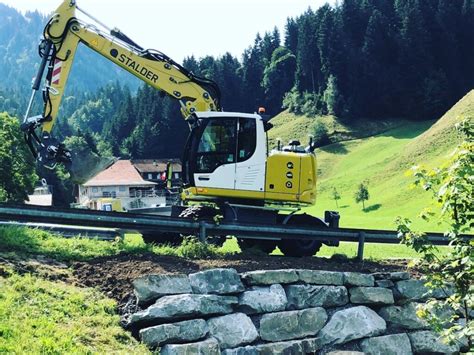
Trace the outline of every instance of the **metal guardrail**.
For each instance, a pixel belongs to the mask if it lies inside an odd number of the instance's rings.
[[[203,240],[209,235],[236,235],[240,238],[267,239],[304,239],[337,242],[341,241],[358,242],[358,258],[362,261],[365,243],[384,243],[399,244],[397,231],[340,228],[335,229],[331,228],[301,227],[293,226],[230,223],[215,224],[210,222],[188,220],[184,219],[152,215],[75,209],[64,209],[36,206],[0,204],[0,220],[25,222],[52,223],[59,225],[78,225],[92,227],[115,228],[123,231],[144,232],[156,231],[165,232],[173,232],[187,234],[196,234]],[[441,233],[428,233],[427,236],[429,241],[437,245],[448,245],[450,240]],[[473,235],[466,235],[465,238],[472,239]]]

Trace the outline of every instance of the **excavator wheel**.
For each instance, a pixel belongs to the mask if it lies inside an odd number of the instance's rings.
[[[244,239],[238,238],[237,241],[240,248],[242,252],[243,252],[250,249],[256,249],[261,251],[264,253],[269,254],[275,249],[277,245],[277,241],[275,240],[264,240],[248,239]]]
[[[312,240],[290,239],[283,239],[278,242],[278,246],[280,250],[285,256],[296,257],[301,257],[314,256],[320,249],[323,244],[319,241]],[[288,225],[303,226],[307,226],[328,227],[323,221],[319,219],[306,214],[300,215],[293,215],[287,223]]]
[[[177,246],[181,245],[183,238],[179,233],[167,232],[162,233],[152,232],[145,232],[141,235],[143,239],[146,244],[151,244],[164,245],[164,244],[172,246]]]
[[[180,213],[179,218],[183,218],[197,220],[203,220],[207,221],[212,222],[214,221],[214,217],[218,214],[218,210],[214,207],[202,205],[194,205],[187,208]],[[208,236],[206,240],[208,243],[220,247],[224,244],[226,240],[226,236]]]

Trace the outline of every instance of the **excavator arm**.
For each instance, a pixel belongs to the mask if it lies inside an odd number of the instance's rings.
[[[60,105],[73,63],[78,44],[82,43],[153,87],[176,99],[180,102],[182,115],[186,118],[195,112],[208,111],[220,111],[220,90],[213,81],[196,76],[161,52],[142,48],[117,29],[111,30],[77,6],[75,0],[64,0],[45,26],[42,40],[39,47],[39,52],[42,59],[33,87],[33,91],[22,126],[27,143],[38,161],[48,168],[54,168],[58,162],[68,164],[71,160],[71,152],[62,144],[51,137],[51,132],[57,118]],[[45,75],[42,91],[44,104],[42,114],[38,116],[28,117],[35,96]],[[86,23],[75,16],[78,10],[93,20],[98,25]]]

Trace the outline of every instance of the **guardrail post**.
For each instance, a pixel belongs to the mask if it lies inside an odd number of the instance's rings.
[[[206,231],[206,226],[205,221],[200,221],[199,224],[199,240],[204,243],[205,241],[206,243],[206,236],[207,238]]]
[[[365,237],[365,232],[362,231],[358,233],[359,235],[358,246],[357,257],[358,261],[362,262],[363,260],[364,253]]]

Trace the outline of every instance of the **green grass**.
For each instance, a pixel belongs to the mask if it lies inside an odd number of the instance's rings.
[[[133,253],[152,252],[158,255],[165,255],[195,259],[216,258],[240,252],[237,242],[235,238],[228,239],[220,249],[211,245],[204,245],[193,239],[189,239],[179,247],[173,247],[166,245],[151,246],[145,244],[139,234],[127,234],[122,241],[118,240],[113,242],[78,238],[67,239],[36,229],[0,227],[0,255],[11,259],[26,258],[30,256],[42,255],[60,261],[85,261],[96,257],[117,255],[122,252]],[[402,245],[374,244],[365,244],[365,257],[377,260],[392,258],[413,258],[417,257],[416,253]],[[349,257],[355,257],[357,250],[357,243],[343,243],[338,247],[323,247],[317,256],[330,257],[334,254],[344,254]],[[273,254],[281,255],[280,251],[276,249]]]
[[[159,255],[165,255],[183,257],[190,259],[198,259],[223,256],[232,251],[228,251],[224,248],[218,248],[212,245],[202,243],[194,238],[185,238],[184,242],[178,247],[172,247],[168,245],[146,245],[139,234],[126,234],[123,239],[118,237],[115,241],[104,241],[80,237],[66,238],[37,229],[12,227],[0,227],[0,256],[17,259],[40,255],[60,261],[85,261],[98,257],[111,256],[123,253],[137,253],[152,252]]]
[[[119,316],[115,313],[115,302],[106,298],[98,292],[92,289],[82,289],[59,282],[51,282],[29,275],[19,275],[4,269],[2,273],[9,275],[0,277],[0,353],[61,354],[71,353],[78,354],[103,353],[149,353],[147,349],[132,338],[130,334],[121,328],[119,324]]]
[[[395,227],[394,220],[398,215],[413,219],[413,228],[425,231],[442,231],[446,228],[434,218],[429,224],[415,217],[427,206],[434,211],[440,210],[431,195],[418,188],[411,189],[413,178],[405,174],[412,165],[422,165],[432,168],[440,165],[446,160],[457,144],[459,139],[454,132],[454,125],[460,118],[469,115],[474,116],[474,90],[437,121],[409,122],[401,126],[372,137],[333,144],[317,149],[318,167],[318,194],[316,206],[306,209],[311,214],[322,216],[325,210],[336,210],[341,213],[341,227],[358,227],[384,229],[391,229]],[[368,182],[370,197],[365,210],[353,200],[358,185],[364,181]],[[335,187],[341,196],[337,207],[331,196]]]
[[[118,237],[115,241],[104,241],[78,237],[72,238],[65,238],[37,229],[9,227],[0,227],[0,253],[5,254],[13,253],[18,257],[25,257],[31,255],[41,255],[52,258],[59,261],[79,261],[88,260],[96,257],[116,255],[122,252],[137,253],[147,251],[148,247],[141,241],[141,238],[127,237],[123,240]]]

